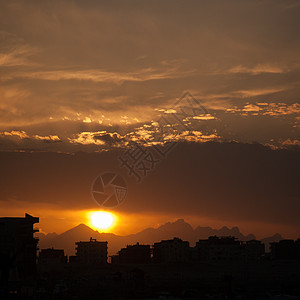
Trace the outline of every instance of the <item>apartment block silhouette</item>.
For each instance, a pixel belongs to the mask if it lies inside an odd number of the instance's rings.
[[[26,213],[24,218],[22,217],[4,217],[0,218],[0,286],[9,289],[5,292],[19,294],[30,294],[34,287],[36,274],[36,260],[38,239],[34,238],[34,233],[38,231],[38,229],[34,229],[33,225],[39,222],[39,218],[30,215]]]
[[[85,264],[102,264],[107,263],[108,255],[108,242],[106,241],[97,241],[95,238],[94,240],[91,236],[90,241],[84,241],[76,242],[76,262],[82,263]]]

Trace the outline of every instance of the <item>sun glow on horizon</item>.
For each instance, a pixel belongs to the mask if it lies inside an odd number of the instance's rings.
[[[94,211],[96,212],[91,212],[89,215],[91,225],[96,229],[104,231],[108,231],[106,230],[111,229],[115,226],[116,220],[116,216],[112,213],[105,211]]]

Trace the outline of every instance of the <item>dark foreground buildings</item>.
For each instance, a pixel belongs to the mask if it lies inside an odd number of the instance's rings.
[[[142,245],[138,243],[134,245],[127,245],[127,247],[120,250],[117,255],[115,255],[111,256],[111,263],[114,264],[147,264],[151,262],[151,250],[150,245]]]
[[[229,236],[225,237],[212,236],[207,239],[201,239],[192,248],[188,242],[177,238],[157,242],[152,245],[144,245],[137,243],[121,249],[118,254],[112,257],[112,263],[107,263],[108,242],[90,238],[89,240],[76,242],[76,255],[69,258],[69,264],[63,249],[42,249],[36,261],[37,240],[33,236],[34,231],[33,226],[39,220],[26,214],[25,218],[0,218],[0,300],[19,299],[128,299],[264,299],[300,299],[300,259],[299,250],[300,240],[284,240],[271,244],[271,253],[265,253],[264,246],[260,241],[254,240],[243,242]]]
[[[53,271],[59,271],[63,270],[67,263],[67,256],[65,256],[64,251],[63,249],[57,249],[49,248],[47,249],[42,249],[38,257],[38,271],[41,273],[45,273]]]
[[[153,248],[153,262],[156,263],[181,262],[187,262],[189,259],[189,250],[190,252],[189,242],[180,240],[179,238],[175,238],[171,240],[163,240],[160,242],[154,243]]]
[[[75,261],[79,263],[91,265],[103,264],[107,263],[108,255],[108,242],[106,241],[97,241],[96,239],[90,238],[90,241],[85,242],[85,241],[76,242],[76,257]]]
[[[229,236],[225,237],[212,236],[207,239],[199,240],[194,247],[190,247],[189,243],[178,238],[156,242],[153,246],[140,244],[128,245],[112,257],[112,264],[104,263],[106,262],[91,264],[91,253],[93,248],[105,249],[106,243],[97,246],[93,246],[97,241],[92,239],[88,242],[77,242],[77,255],[82,257],[81,261],[86,263],[70,263],[66,265],[65,273],[60,273],[60,280],[54,280],[50,273],[46,281],[54,281],[52,289],[48,289],[57,299],[69,296],[74,299],[227,299],[300,299],[300,260],[295,256],[279,256],[275,259],[272,253],[266,255],[264,245],[260,241],[254,240],[243,242]],[[299,241],[275,243],[284,253],[294,253],[294,249],[298,249]],[[61,295],[54,291],[62,289]],[[77,256],[73,257],[76,262]]]
[[[22,295],[22,297],[30,297],[35,289],[36,279],[36,256],[38,240],[34,238],[34,232],[39,231],[33,228],[34,224],[39,222],[39,218],[33,217],[28,214],[25,214],[25,218],[15,217],[0,218],[0,293],[1,299],[6,299],[8,294],[13,294]]]
[[[199,240],[196,244],[196,248],[195,246],[198,261],[203,262],[217,263],[218,262],[250,262],[257,261],[261,259],[265,253],[265,248],[264,244],[260,241],[254,240],[243,242],[239,241],[235,238],[230,236],[224,237],[211,236],[207,239]]]
[[[271,258],[274,260],[283,260],[300,259],[300,237],[299,239],[295,241],[290,239],[287,239],[276,242],[271,243]]]

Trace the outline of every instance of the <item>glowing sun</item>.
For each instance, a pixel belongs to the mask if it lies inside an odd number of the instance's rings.
[[[109,228],[113,226],[114,224],[114,215],[111,213],[103,211],[99,211],[97,212],[93,212],[90,217],[91,218],[91,222],[94,227],[98,229],[104,230]]]

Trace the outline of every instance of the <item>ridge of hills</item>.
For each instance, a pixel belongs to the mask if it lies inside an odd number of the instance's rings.
[[[203,227],[199,226],[194,229],[191,225],[182,219],[179,219],[174,222],[168,222],[156,228],[147,228],[137,233],[124,236],[116,235],[112,233],[100,233],[92,229],[84,224],[80,224],[60,234],[52,233],[47,234],[41,233],[36,233],[35,235],[39,240],[39,248],[42,249],[49,248],[64,249],[66,255],[75,255],[75,242],[82,241],[89,241],[90,237],[91,237],[100,241],[108,241],[108,251],[109,255],[115,254],[122,248],[138,242],[142,244],[153,244],[162,240],[171,239],[177,237],[189,241],[191,246],[194,246],[199,239],[204,239],[214,235],[221,236],[233,236],[242,241],[252,240],[256,238],[253,234],[245,235],[241,233],[238,227],[229,228],[225,226],[219,229],[214,229],[210,227]],[[269,243],[283,239],[283,237],[277,233],[270,237],[263,238],[261,241],[266,244],[266,250],[268,250]]]

